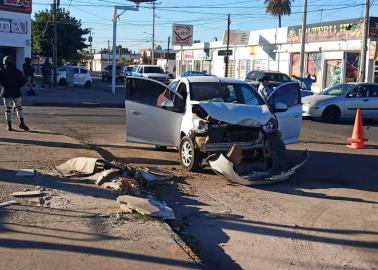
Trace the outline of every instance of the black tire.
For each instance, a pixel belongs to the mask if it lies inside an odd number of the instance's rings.
[[[86,88],[90,88],[92,84],[91,81],[87,81],[84,86]]]
[[[200,151],[197,150],[193,142],[190,138],[185,136],[181,140],[179,150],[179,155],[180,163],[182,167],[189,171],[196,172],[194,171],[199,171],[203,168],[201,167],[202,159],[202,155]]]
[[[169,149],[165,146],[155,145],[155,149],[158,151],[166,151]]]
[[[322,117],[322,119],[328,122],[336,122],[340,120],[341,114],[340,110],[338,107],[334,106],[328,106],[324,111]]]
[[[65,78],[61,78],[58,83],[61,87],[62,86],[66,85],[66,79]]]

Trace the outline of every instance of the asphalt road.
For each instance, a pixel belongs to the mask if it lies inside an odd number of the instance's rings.
[[[375,269],[378,265],[376,254],[378,247],[378,211],[376,165],[378,161],[378,127],[374,123],[366,131],[370,149],[360,150],[352,150],[345,146],[346,138],[350,136],[353,123],[329,124],[304,120],[300,144],[289,146],[289,152],[294,154],[308,148],[310,152],[310,158],[304,167],[289,181],[275,185],[251,188],[231,184],[223,178],[207,170],[200,174],[188,173],[180,168],[175,151],[160,152],[149,146],[130,144],[125,144],[125,118],[123,109],[30,107],[26,109],[27,120],[30,126],[53,131],[74,138],[99,152],[103,157],[111,160],[115,159],[139,166],[159,167],[180,177],[174,185],[159,187],[154,190],[183,218],[186,225],[183,237],[201,255],[208,269]]]

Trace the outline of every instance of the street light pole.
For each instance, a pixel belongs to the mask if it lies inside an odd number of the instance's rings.
[[[304,8],[303,12],[302,29],[301,43],[300,60],[300,76],[303,77],[304,77],[304,59],[305,51],[306,33],[306,27],[307,21],[306,23],[307,17],[307,0],[304,0]]]
[[[367,44],[368,34],[369,14],[370,2],[369,0],[365,0],[365,6],[364,25],[363,38],[362,42],[361,59],[361,64],[359,80],[361,82],[365,82],[366,78],[366,71],[367,51]]]
[[[153,15],[153,21],[152,38],[152,43],[151,60],[151,64],[154,65],[155,63],[155,15],[156,17],[155,12],[155,2],[152,3]]]

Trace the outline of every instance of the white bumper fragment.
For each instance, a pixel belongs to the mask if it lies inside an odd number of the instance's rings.
[[[305,152],[299,161],[288,170],[284,172],[278,174],[274,174],[270,171],[262,172],[255,171],[251,173],[244,175],[239,175],[234,169],[234,164],[230,161],[222,154],[219,157],[219,158],[213,161],[209,161],[211,168],[217,173],[222,175],[232,182],[237,183],[243,185],[257,185],[268,184],[282,181],[286,180],[296,172],[307,160],[309,155],[307,151]]]

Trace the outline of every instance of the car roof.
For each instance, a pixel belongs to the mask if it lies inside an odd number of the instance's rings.
[[[244,84],[248,84],[245,82],[240,80],[227,78],[221,77],[213,76],[209,75],[211,76],[197,76],[185,77],[181,79],[185,79],[192,83],[200,82],[204,82],[223,83],[233,83]]]

